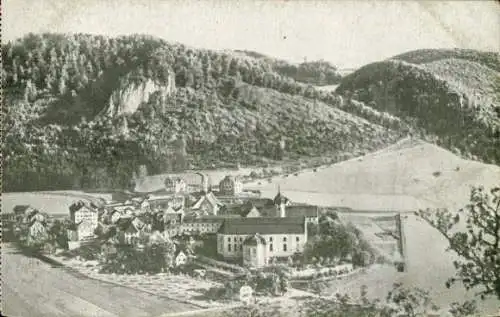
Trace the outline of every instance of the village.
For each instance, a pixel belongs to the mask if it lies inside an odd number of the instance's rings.
[[[23,247],[36,250],[53,259],[69,259],[78,259],[83,270],[91,266],[93,273],[110,276],[177,274],[219,283],[218,291],[210,293],[211,300],[235,299],[243,285],[262,296],[284,296],[290,285],[313,293],[317,287],[315,281],[340,277],[354,273],[374,263],[388,260],[367,242],[359,230],[340,221],[335,209],[293,202],[278,188],[274,198],[262,198],[259,191],[245,190],[241,177],[227,175],[215,187],[209,177],[200,173],[184,173],[182,177],[175,175],[154,175],[138,180],[133,192],[115,192],[109,202],[102,199],[75,201],[69,208],[67,216],[56,216],[28,206],[15,206],[13,213],[4,214],[4,219],[12,223],[12,234]]]

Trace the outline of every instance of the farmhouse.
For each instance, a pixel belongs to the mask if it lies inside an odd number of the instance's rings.
[[[276,257],[288,257],[298,252],[303,252],[304,246],[307,241],[307,229],[305,217],[257,217],[255,218],[231,218],[225,219],[221,227],[217,233],[217,252],[224,257],[230,259],[241,259],[243,255],[244,242],[249,236],[253,236],[257,234],[264,239],[266,246],[266,253],[261,252],[258,254],[265,254],[265,258],[256,260],[258,264],[265,260],[267,264],[269,258]]]

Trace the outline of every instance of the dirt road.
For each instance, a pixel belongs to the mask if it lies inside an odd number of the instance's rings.
[[[182,303],[143,292],[90,279],[73,274],[60,267],[54,267],[35,258],[28,257],[19,253],[7,244],[2,244],[2,315],[15,317],[56,316],[108,317],[147,316],[157,316],[168,313],[199,309],[200,308],[193,305]]]

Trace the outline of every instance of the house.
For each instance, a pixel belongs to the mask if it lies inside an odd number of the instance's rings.
[[[177,267],[181,266],[186,264],[188,258],[185,252],[184,251],[179,249],[174,253],[174,265]]]
[[[187,184],[184,179],[183,179],[179,177],[166,177],[164,183],[166,193],[167,192],[173,193],[177,194],[186,192],[187,190]]]
[[[70,211],[70,219],[73,223],[78,224],[83,224],[79,230],[79,239],[82,239],[84,237],[89,237],[93,236],[94,230],[98,224],[98,213],[97,208],[91,204],[87,202],[82,201],[78,201],[69,207]]]
[[[240,178],[236,176],[232,176],[228,175],[224,179],[220,181],[219,186],[219,192],[221,195],[225,195],[236,196],[243,192],[243,184]]]
[[[31,246],[40,244],[44,242],[48,239],[48,234],[47,229],[44,223],[40,221],[36,220],[34,220],[34,221],[30,223],[28,230],[28,235],[26,241],[27,245]]]
[[[223,205],[212,192],[210,192],[201,196],[196,202],[190,209],[197,212],[201,215],[217,215],[218,211],[223,207]]]
[[[265,266],[268,262],[267,255],[267,251],[266,247],[267,243],[264,237],[257,233],[253,235],[248,236],[243,242],[243,251],[242,249],[243,257],[243,264],[248,267],[254,267],[256,268]]]
[[[246,218],[243,217],[239,218],[226,218],[217,233],[217,252],[225,258],[234,259],[241,259],[243,254],[243,242],[250,236],[258,234],[264,238],[266,242],[266,259],[277,257],[288,257],[294,254],[303,252],[305,243],[307,242],[307,229],[305,217],[264,217]]]

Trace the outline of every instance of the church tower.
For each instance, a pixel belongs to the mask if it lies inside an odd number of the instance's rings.
[[[286,205],[290,202],[288,198],[281,194],[280,188],[278,184],[278,192],[273,201],[276,208],[276,216],[278,217],[282,217],[282,218],[286,217]]]

